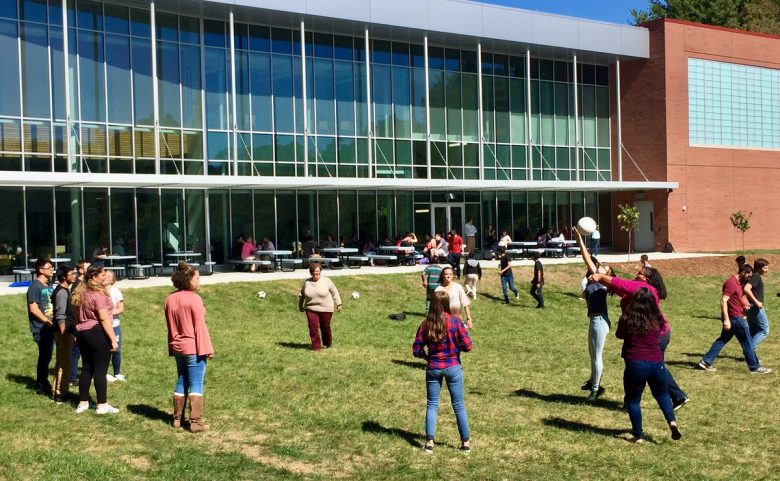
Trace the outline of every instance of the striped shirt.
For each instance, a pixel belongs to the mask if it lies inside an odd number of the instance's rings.
[[[444,369],[455,366],[460,365],[460,351],[466,352],[472,350],[472,342],[467,332],[460,319],[447,313],[443,313],[446,326],[446,333],[444,338],[439,342],[434,342],[425,340],[422,325],[418,328],[415,340],[412,347],[414,357],[427,359],[428,363],[427,365],[428,369]]]

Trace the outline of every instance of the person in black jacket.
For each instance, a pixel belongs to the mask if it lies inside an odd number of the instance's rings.
[[[471,296],[476,300],[477,294],[477,284],[482,276],[482,272],[480,264],[474,257],[474,253],[470,252],[468,255],[468,259],[464,265],[464,271],[463,271],[465,278],[464,289],[467,295]]]

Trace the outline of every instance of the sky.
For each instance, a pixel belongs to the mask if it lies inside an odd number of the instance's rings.
[[[510,6],[517,8],[591,19],[623,24],[627,24],[630,18],[629,11],[633,9],[646,9],[649,4],[649,0],[477,0],[481,2]]]

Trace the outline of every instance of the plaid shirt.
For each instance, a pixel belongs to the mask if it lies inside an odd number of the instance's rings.
[[[466,352],[472,350],[472,342],[463,324],[459,318],[454,317],[447,313],[444,313],[446,328],[446,334],[444,339],[437,343],[424,340],[424,333],[422,329],[422,324],[418,329],[415,340],[413,344],[413,355],[418,358],[428,359],[428,369],[444,369],[459,365],[460,361],[459,355],[461,351]]]

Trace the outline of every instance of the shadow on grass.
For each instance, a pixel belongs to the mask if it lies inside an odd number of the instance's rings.
[[[311,344],[307,343],[280,342],[278,342],[277,345],[287,348],[292,349],[311,350]]]
[[[672,361],[666,360],[665,363],[666,365],[686,368],[694,370],[698,369],[698,362],[690,361]]]
[[[422,448],[424,439],[425,439],[424,435],[397,428],[387,428],[375,421],[364,421],[362,424],[362,431],[369,433],[391,435],[399,437],[403,439],[412,446],[415,447]]]
[[[32,377],[27,375],[11,374],[7,374],[6,379],[8,380],[24,386],[25,387],[30,390],[35,391],[37,387],[36,384],[36,380]]]
[[[519,389],[515,391],[516,396],[541,400],[546,402],[563,403],[574,405],[585,405],[603,408],[615,411],[622,411],[622,404],[616,401],[600,398],[593,402],[586,402],[584,396],[577,396],[565,394],[543,394],[524,389]]]
[[[563,295],[577,299],[584,300],[580,295],[581,294],[577,294],[570,292],[564,292]]]
[[[722,318],[718,316],[704,315],[693,315],[695,316],[690,316],[697,319],[707,319],[720,321],[721,319]]]
[[[503,297],[496,296],[496,295],[489,294],[482,292],[484,293],[478,293],[478,297],[479,296],[496,301],[503,301]],[[512,292],[510,291],[509,291],[507,292]]]
[[[741,362],[745,360],[743,356],[736,355],[732,355],[720,353],[717,357],[719,359],[730,359]],[[693,353],[685,352],[681,355],[701,359],[703,355],[702,353]],[[738,348],[739,347],[738,342],[734,341]]]
[[[423,312],[417,312],[403,311],[406,316],[426,317],[427,314]]]
[[[146,418],[153,421],[160,421],[167,424],[171,421],[171,413],[165,412],[155,407],[144,404],[133,404],[127,406],[127,410],[132,413]]]
[[[428,364],[424,362],[407,361],[403,360],[394,359],[390,361],[394,364],[411,368],[425,370]]]
[[[600,427],[585,423],[565,419],[557,417],[550,418],[546,418],[542,420],[543,424],[560,429],[564,429],[575,432],[580,432],[593,433],[604,436],[624,439],[628,439],[630,436],[630,430],[626,429],[612,429]],[[627,433],[628,437],[624,437]]]

